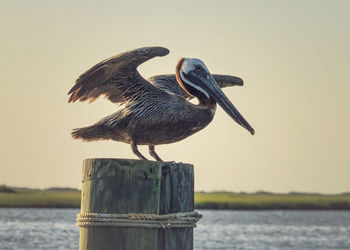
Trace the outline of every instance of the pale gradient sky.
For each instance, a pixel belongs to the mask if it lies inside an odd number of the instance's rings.
[[[80,74],[101,60],[124,51],[145,46],[165,46],[171,51],[168,56],[151,60],[140,67],[140,71],[145,77],[165,73],[174,73],[176,62],[181,57],[196,57],[202,59],[212,73],[232,74],[244,78],[245,86],[223,90],[232,102],[256,130],[256,136],[251,136],[218,107],[214,120],[208,127],[183,141],[174,144],[159,146],[156,150],[163,159],[195,163],[195,190],[257,191],[262,190],[277,192],[299,191],[331,193],[350,191],[350,2],[310,0],[304,1],[202,1],[94,1],[23,1],[13,0],[1,2],[0,17],[1,42],[0,51],[0,79],[1,143],[0,184],[45,188],[52,186],[68,186],[80,188],[82,159],[93,157],[134,158],[129,145],[117,142],[83,143],[70,138],[70,129],[89,125],[115,111],[116,106],[103,98],[91,104],[81,103],[67,104],[67,93]],[[148,151],[143,146],[142,153]]]

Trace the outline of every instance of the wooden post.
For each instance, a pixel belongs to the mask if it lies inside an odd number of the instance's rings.
[[[194,210],[194,178],[193,165],[187,164],[175,164],[164,165],[162,169],[161,195],[160,202],[160,214],[176,213],[181,212],[189,212]],[[174,249],[189,250],[193,249],[193,228],[181,228],[177,229],[171,229],[159,230],[158,246],[158,250],[172,250]]]
[[[119,159],[86,159],[83,164],[83,172],[81,206],[81,213],[115,213],[122,214],[133,213],[162,214],[194,211],[194,184],[193,165],[180,163],[167,163],[150,161]],[[189,250],[193,249],[193,228],[187,228],[154,229],[138,228],[113,227],[80,227],[80,250],[110,249],[135,250],[143,249],[152,250],[175,250],[180,249]]]

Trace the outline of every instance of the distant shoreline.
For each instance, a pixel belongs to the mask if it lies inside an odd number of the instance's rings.
[[[265,192],[249,193],[217,192],[195,192],[195,209],[202,209],[231,210],[350,210],[350,193],[346,193],[334,195],[300,193],[278,194]],[[0,186],[0,207],[11,208],[80,208],[80,190],[69,188],[52,188],[44,190]]]

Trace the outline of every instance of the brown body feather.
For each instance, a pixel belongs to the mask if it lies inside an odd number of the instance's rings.
[[[71,134],[74,139],[80,139],[87,142],[94,141],[111,139],[111,135],[109,131],[110,130],[108,127],[99,125],[91,125],[93,126],[89,126],[81,128],[77,128],[72,131]]]

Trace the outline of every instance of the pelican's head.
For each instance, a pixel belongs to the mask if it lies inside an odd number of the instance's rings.
[[[217,102],[231,118],[235,121],[240,125],[245,128],[253,135],[254,134],[254,130],[250,125],[233,105],[223,92],[205,65],[202,61],[198,59],[186,58],[181,58],[176,67],[176,78],[180,86],[190,95],[198,98],[200,102],[204,103]]]

